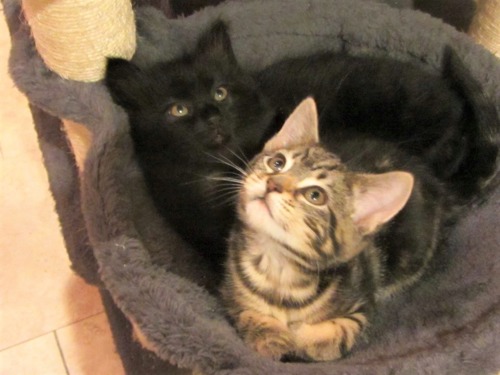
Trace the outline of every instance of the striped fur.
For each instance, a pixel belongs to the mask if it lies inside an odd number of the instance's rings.
[[[371,246],[359,233],[349,219],[352,208],[349,202],[351,177],[335,156],[319,148],[306,148],[293,153],[282,151],[293,165],[288,169],[293,182],[289,194],[282,193],[272,201],[269,215],[264,217],[262,202],[251,202],[256,195],[265,194],[266,180],[275,175],[267,169],[265,163],[268,157],[259,159],[250,167],[254,171],[245,180],[240,202],[240,216],[245,224],[233,232],[230,242],[230,256],[228,262],[228,275],[223,291],[230,313],[247,342],[263,355],[279,358],[286,353],[312,360],[328,360],[337,358],[349,352],[368,322],[365,311],[369,308],[371,297],[348,291],[365,282],[378,283],[374,277],[363,272],[362,262],[372,263],[371,268],[377,268],[378,258],[374,249],[368,249],[363,257],[355,257],[359,252]],[[329,193],[329,206],[316,207],[308,203],[297,191],[317,183]],[[358,274],[346,276],[349,271]],[[344,302],[346,291],[348,295]]]
[[[289,118],[280,132],[267,143],[263,152],[255,157],[248,167],[239,194],[238,221],[230,237],[226,276],[221,291],[228,312],[246,343],[263,355],[276,359],[289,355],[307,360],[322,361],[338,359],[350,352],[367,327],[378,297],[393,293],[415,282],[422,274],[436,246],[435,234],[439,225],[422,228],[427,237],[413,243],[414,235],[420,235],[414,213],[420,215],[425,226],[439,213],[439,205],[429,205],[423,198],[428,194],[416,172],[417,179],[410,173],[390,170],[372,174],[353,170],[349,162],[343,163],[340,158],[318,144],[314,102],[305,100]],[[375,244],[389,232],[398,243],[408,243],[407,248],[381,248]],[[401,232],[409,237],[400,239]],[[408,264],[416,265],[410,271]]]

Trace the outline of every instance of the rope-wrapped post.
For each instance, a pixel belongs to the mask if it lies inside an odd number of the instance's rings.
[[[106,65],[106,57],[118,57],[131,59],[136,49],[136,36],[135,21],[131,0],[23,0],[22,4],[25,17],[30,27],[38,52],[48,67],[63,78],[86,82],[96,82],[104,77]],[[64,127],[76,158],[81,173],[91,140],[91,133],[83,126],[63,119]]]
[[[47,66],[64,78],[80,81],[93,82],[100,80],[104,77],[107,56],[112,56],[130,59],[136,50],[136,34],[134,16],[131,0],[23,0],[22,5],[27,21],[31,28],[37,49]]]
[[[477,13],[473,20],[468,33],[479,43],[488,49],[498,57],[500,58],[500,0],[479,0],[477,6]]]

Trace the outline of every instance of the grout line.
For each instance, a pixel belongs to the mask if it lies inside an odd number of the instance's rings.
[[[5,347],[4,348],[0,348],[0,352],[6,351],[8,350],[27,343],[33,340],[39,339],[40,338],[44,336],[50,335],[51,332],[54,332],[52,331],[48,331],[32,337],[28,338],[24,340]]]
[[[53,331],[53,334],[55,338],[59,352],[61,358],[67,375],[71,375],[70,374],[66,361],[62,348],[60,344],[58,336],[56,331]]]
[[[89,315],[83,318],[79,319],[67,324],[54,328],[54,329],[26,339],[3,348],[0,348],[0,352],[2,352],[18,346],[21,345],[25,344],[31,341],[42,337],[50,334],[50,333],[58,331],[58,330],[66,328],[86,320],[97,316],[101,314],[105,314],[104,310],[101,311],[90,315]]]
[[[71,326],[75,324],[77,324],[91,318],[93,318],[105,313],[104,308],[103,310],[79,319],[61,326],[54,329],[54,331],[57,331]]]

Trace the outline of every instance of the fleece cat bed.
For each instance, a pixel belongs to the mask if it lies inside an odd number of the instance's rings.
[[[499,223],[500,189],[494,187],[485,202],[468,210],[450,233],[433,267],[417,286],[391,300],[379,310],[366,338],[347,358],[335,362],[315,363],[279,363],[259,356],[246,346],[226,319],[220,303],[213,293],[213,272],[200,258],[158,215],[148,194],[134,154],[126,115],[111,100],[102,82],[86,83],[62,78],[48,69],[36,50],[27,25],[22,21],[20,4],[15,0],[3,0],[13,40],[10,68],[15,84],[28,96],[39,131],[40,142],[49,169],[56,168],[59,172],[51,177],[51,184],[73,268],[88,281],[100,286],[118,350],[129,374],[173,374],[175,370],[170,365],[204,374],[390,374],[402,373],[463,374],[492,374],[500,371],[500,264],[498,252],[500,245]],[[320,50],[342,50],[355,55],[384,55],[421,64],[425,69],[439,71],[444,47],[451,44],[500,113],[500,61],[465,35],[436,19],[414,10],[391,8],[385,4],[355,0],[253,0],[227,2],[181,19],[168,19],[158,9],[136,1],[137,49],[133,59],[139,66],[175,57],[194,46],[197,38],[216,18],[228,22],[236,58],[245,69],[257,70],[283,57],[308,54]],[[85,124],[94,136],[80,180],[72,167],[62,135],[51,130],[59,127],[62,118]],[[137,325],[147,340],[149,350],[142,349],[133,337],[130,321]],[[492,128],[491,136],[499,141],[498,121]],[[81,202],[75,181],[81,181]]]

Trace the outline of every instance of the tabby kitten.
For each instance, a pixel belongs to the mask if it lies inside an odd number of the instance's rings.
[[[388,144],[372,139],[346,139],[319,145],[317,112],[314,101],[310,97],[300,104],[286,121],[279,133],[267,142],[262,152],[251,161],[245,174],[239,195],[238,220],[230,235],[226,277],[220,290],[229,315],[246,342],[260,354],[276,359],[289,356],[318,361],[334,360],[343,356],[351,350],[369,322],[376,302],[418,281],[434,253],[445,207],[441,186],[419,160]]]

